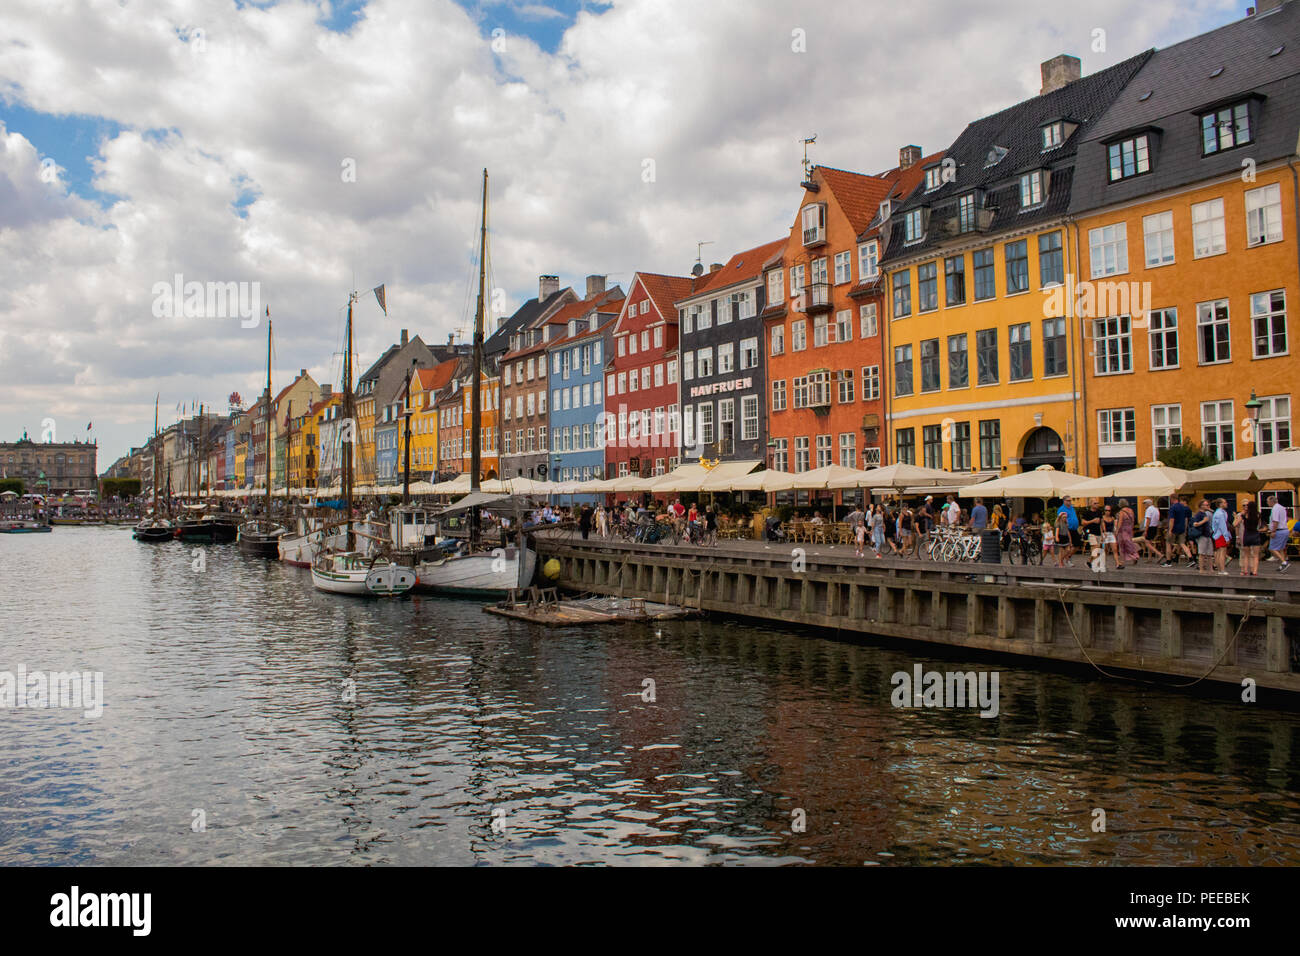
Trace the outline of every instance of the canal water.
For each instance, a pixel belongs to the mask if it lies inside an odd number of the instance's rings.
[[[144,545],[115,528],[57,528],[52,534],[0,537],[0,671],[102,671],[104,707],[98,720],[72,709],[0,709],[0,864],[949,864],[954,863],[1267,864],[1300,863],[1300,717],[1292,713],[998,663],[946,659],[725,619],[550,631],[485,615],[475,603],[419,597],[378,603],[316,593],[306,571],[241,555],[233,546]],[[969,709],[894,708],[891,675],[919,664],[930,670],[999,670],[999,714],[990,720]]]

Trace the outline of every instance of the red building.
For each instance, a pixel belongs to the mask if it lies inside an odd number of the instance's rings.
[[[877,263],[887,239],[880,236],[882,204],[902,202],[920,185],[928,160],[922,159],[919,147],[909,146],[900,151],[900,167],[872,176],[824,167],[813,167],[781,261],[766,269],[766,306],[763,312],[772,468],[798,473],[831,464],[857,468],[877,467],[889,462],[884,451],[881,323],[885,314],[882,277]]]
[[[692,278],[636,272],[612,334],[612,345],[605,369],[605,475],[609,478],[633,474],[648,476],[665,474],[678,464],[680,437],[678,371],[678,314],[674,303],[692,294]]]

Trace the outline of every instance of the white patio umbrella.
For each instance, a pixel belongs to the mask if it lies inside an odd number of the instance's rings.
[[[1209,490],[1224,490],[1257,491],[1269,482],[1285,482],[1293,485],[1300,484],[1300,446],[1280,451],[1217,464],[1188,472],[1190,487]]]
[[[904,463],[896,463],[876,469],[869,469],[866,473],[869,477],[868,485],[874,491],[898,491],[912,487],[928,487],[957,484],[964,476],[943,471]]]
[[[832,464],[805,472],[793,474],[792,488],[802,490],[831,490],[859,488],[874,483],[876,471],[870,470],[865,471]]]
[[[1042,465],[1034,470],[965,486],[958,490],[961,496],[984,496],[1014,498],[1047,498],[1056,497],[1089,479],[1084,476],[1056,470],[1052,465]]]
[[[1147,496],[1158,497],[1174,494],[1188,485],[1190,472],[1153,461],[1136,468],[1084,481],[1069,487],[1068,492],[1074,498],[1100,498],[1122,496]]]
[[[793,481],[796,476],[790,473],[770,469],[737,476],[726,474],[710,478],[701,484],[699,490],[703,492],[736,491],[760,491],[766,493],[791,490],[794,486]]]

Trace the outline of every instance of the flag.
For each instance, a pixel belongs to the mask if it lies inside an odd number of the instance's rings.
[[[380,306],[386,316],[387,315],[385,291],[385,287],[382,283],[380,286],[374,288],[373,291]]]
[[[89,422],[91,423],[88,423],[87,428],[86,430],[89,432],[93,426],[93,422]]]

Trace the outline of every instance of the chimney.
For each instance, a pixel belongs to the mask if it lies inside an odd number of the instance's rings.
[[[332,384],[323,384],[321,387],[320,400],[329,400],[333,394]]]
[[[1253,14],[1260,16],[1270,13],[1282,6],[1285,0],[1258,0]],[[1248,16],[1250,14],[1248,7]]]
[[[300,369],[298,378],[305,378],[307,374],[307,369]]]
[[[723,263],[711,263],[709,270],[710,274],[715,273],[723,268]]]
[[[1081,63],[1079,58],[1066,54],[1061,54],[1049,60],[1042,63],[1040,68],[1041,72],[1042,86],[1039,95],[1045,95],[1081,78]]]
[[[553,294],[559,291],[559,280],[557,275],[541,275],[539,278],[539,293],[538,297],[539,301],[543,301]]]
[[[404,347],[408,344],[408,329],[402,329],[400,333],[400,345]]]
[[[586,294],[585,298],[589,299],[604,292],[606,276],[600,275],[589,275],[586,279]]]
[[[909,168],[919,162],[922,157],[922,151],[920,147],[916,145],[909,145],[902,147],[899,151],[899,167],[901,171]]]

